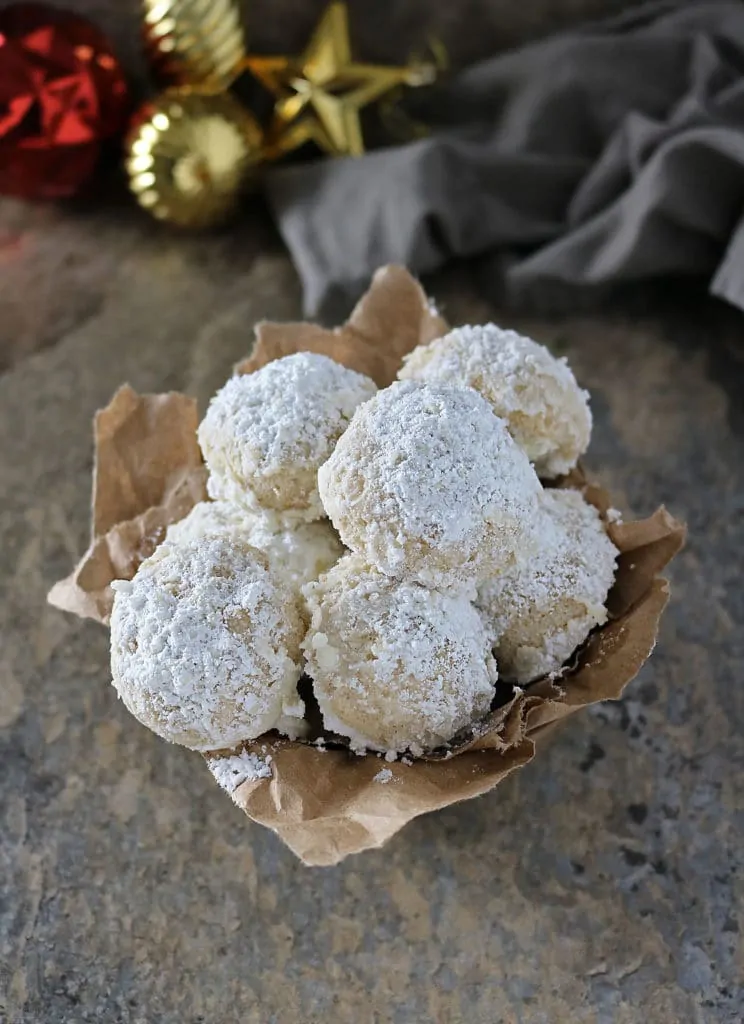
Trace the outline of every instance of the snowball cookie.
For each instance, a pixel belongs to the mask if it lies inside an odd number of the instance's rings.
[[[429,381],[446,381],[472,387],[488,401],[495,413],[506,421],[513,436],[526,453],[541,477],[549,478],[568,473],[589,445],[592,422],[587,393],[580,389],[565,359],[557,359],[543,346],[513,331],[487,325],[460,327],[427,345],[414,349],[405,359],[399,378]]]
[[[299,524],[279,530],[272,529],[270,521],[257,517],[251,524],[248,533],[249,542],[267,555],[270,567],[294,588],[316,579],[335,564],[343,554],[345,549],[336,532],[327,520]]]
[[[530,545],[541,486],[527,458],[511,437],[503,422],[494,416],[487,402],[473,390],[439,383],[428,384],[410,381],[393,385],[359,408],[330,458],[319,470],[319,489],[324,506],[345,544],[387,575],[406,577],[431,586],[461,585],[496,573],[511,565],[520,549]]]
[[[212,400],[198,431],[198,439],[209,471],[208,490],[210,497],[242,505],[254,512],[266,510],[282,515],[286,520],[315,520],[324,515],[317,491],[317,469],[329,456],[357,406],[368,399],[378,390],[371,379],[344,367],[325,356],[302,352],[272,362],[254,373],[231,378]]]
[[[246,534],[253,517],[244,507],[227,502],[215,501],[203,501],[196,504],[184,518],[167,526],[165,542],[182,544],[208,536],[219,536],[232,533]]]
[[[269,570],[265,556],[236,537],[204,537],[182,544],[163,544],[140,567],[132,580],[112,582],[115,596],[111,622],[111,660],[113,683],[131,714],[163,738],[201,751],[235,746],[240,741],[256,738],[279,722],[283,713],[302,716],[302,707],[296,688],[301,672],[300,644],[303,628],[298,610],[285,588]]]
[[[344,549],[337,534],[327,520],[278,527],[271,517],[263,515],[251,515],[244,508],[224,502],[205,502],[197,503],[186,517],[168,528],[165,540],[175,543],[181,543],[207,536],[218,536],[231,533],[239,533],[244,540],[267,556],[270,568],[294,589],[309,581],[316,579],[340,559]]]
[[[585,501],[579,492],[570,490],[546,490],[542,502],[539,549],[531,560],[481,586],[477,602],[483,613],[487,629],[496,640],[496,652],[502,676],[511,681],[527,683],[547,673],[557,672],[595,626],[603,624],[607,617],[605,603],[614,578],[617,550],[607,535],[597,510]]]
[[[418,753],[448,742],[459,730],[486,714],[494,695],[497,673],[486,631],[478,613],[464,596],[430,591],[413,582],[399,582],[366,565],[359,555],[347,555],[317,582],[302,589],[313,617],[303,647],[326,728],[350,738],[352,748]]]

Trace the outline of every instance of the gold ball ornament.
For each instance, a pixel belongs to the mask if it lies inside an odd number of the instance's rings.
[[[189,89],[170,89],[145,106],[130,131],[127,143],[126,165],[130,188],[141,206],[158,219],[183,227],[196,228],[213,226],[225,220],[234,209],[254,169],[262,158],[263,132],[254,117],[229,94]]]
[[[164,80],[183,85],[217,84],[225,88],[234,78],[236,70],[246,51],[245,36],[237,0],[143,0],[143,29],[146,49],[153,65]]]

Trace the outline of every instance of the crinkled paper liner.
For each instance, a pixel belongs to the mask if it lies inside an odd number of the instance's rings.
[[[241,782],[231,794],[234,801],[252,819],[274,830],[306,865],[331,865],[354,853],[381,845],[415,816],[485,793],[533,758],[542,736],[562,719],[589,704],[619,697],[650,655],[668,596],[668,583],[657,575],[684,544],[685,528],[662,507],[646,520],[625,523],[607,522],[608,533],[620,551],[616,582],[608,600],[609,622],[590,636],[571,669],[558,681],[541,680],[524,691],[516,691],[454,748],[411,763],[386,764],[374,755],[356,756],[343,748],[294,742],[270,734],[241,748],[270,760],[271,777]],[[112,603],[111,580],[130,577],[161,540],[168,524],[181,518],[205,495],[205,471],[196,440],[197,414],[195,400],[176,393],[141,396],[125,385],[95,417],[95,459],[91,545],[73,574],[52,588],[48,600],[62,609],[107,623]],[[403,356],[417,345],[439,337],[447,328],[416,281],[401,267],[383,267],[345,325],[332,331],[308,323],[260,323],[252,356],[235,367],[238,373],[252,372],[276,358],[302,350],[323,353],[387,386],[394,378]],[[609,507],[608,495],[576,473],[561,485],[580,488],[604,515]],[[237,753],[223,750],[209,756],[211,762]],[[386,783],[374,779],[386,767]]]

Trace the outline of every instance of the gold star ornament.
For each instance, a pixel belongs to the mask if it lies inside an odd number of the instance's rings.
[[[359,63],[352,58],[346,3],[331,0],[303,53],[299,57],[247,55],[238,0],[143,0],[146,44],[154,65],[166,80],[177,83],[141,107],[133,120],[127,140],[126,168],[131,190],[141,206],[159,220],[190,228],[211,226],[229,218],[245,188],[255,182],[258,166],[277,159],[309,142],[333,156],[357,156],[365,151],[359,111],[375,101],[385,99],[379,110],[383,124],[394,111],[405,117],[396,101],[404,86],[429,85],[443,66],[435,51],[433,61],[412,60],[404,67]],[[271,95],[271,111],[266,131],[248,107],[237,80],[246,71]]]
[[[304,52],[297,58],[247,55],[240,67],[248,71],[266,87],[275,98],[273,121],[267,134],[266,158],[276,158],[308,142],[313,142],[333,156],[360,155],[365,151],[359,113],[364,107],[403,85],[418,86],[431,83],[435,76],[435,65],[416,61],[403,68],[353,62],[350,44],[346,3],[334,0],[325,11]]]

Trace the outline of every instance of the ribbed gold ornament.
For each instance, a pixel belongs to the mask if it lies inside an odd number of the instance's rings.
[[[143,0],[143,26],[146,49],[155,68],[166,81],[181,85],[215,84],[225,86],[233,79],[236,69],[246,52],[245,36],[237,0]]]
[[[224,220],[234,208],[256,165],[262,159],[262,131],[255,119],[230,94],[183,88],[169,90],[143,108],[128,137],[126,164],[130,187],[140,204],[157,218],[180,226],[194,228],[211,226]]]

